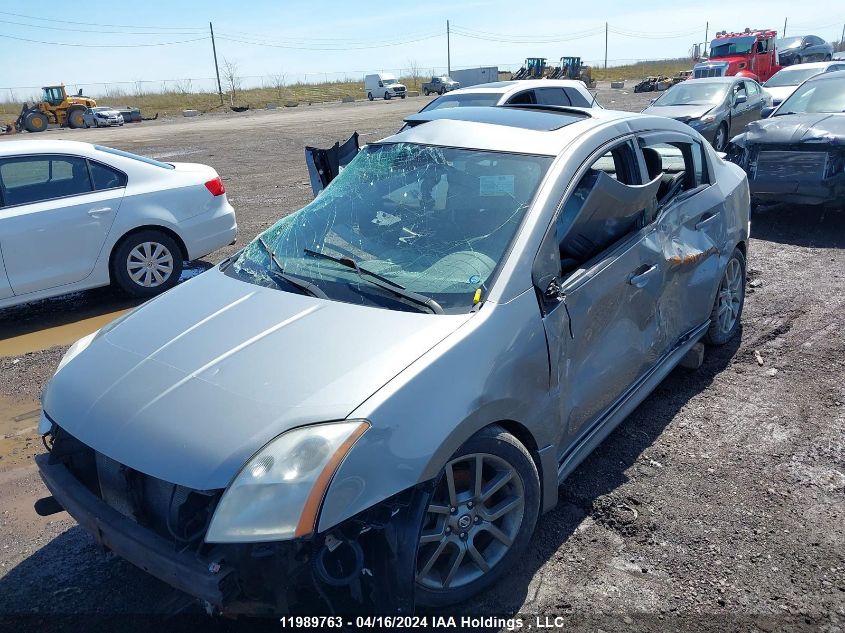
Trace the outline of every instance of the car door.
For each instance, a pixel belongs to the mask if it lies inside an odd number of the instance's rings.
[[[689,135],[678,132],[655,132],[639,135],[638,142],[643,158],[649,153],[659,155],[663,183],[658,194],[658,207],[653,248],[662,254],[665,276],[661,312],[661,320],[670,348],[709,319],[715,286],[719,278],[720,268],[719,258],[721,245],[725,243],[726,221],[723,196],[717,187],[711,186],[711,179],[703,145]]]
[[[739,80],[732,85],[731,92],[731,114],[730,135],[731,137],[741,132],[751,120],[750,107],[744,81]]]
[[[764,96],[758,82],[751,80],[744,81],[748,102],[748,119],[746,124],[761,118],[761,111],[765,104]]]
[[[10,297],[14,294],[12,290],[6,274],[2,251],[2,244],[0,244],[0,300]],[[0,203],[0,231],[2,231],[2,203]]]
[[[534,267],[534,284],[540,294],[543,307],[543,321],[549,347],[551,368],[551,389],[559,391],[561,455],[576,439],[589,431],[624,393],[650,368],[664,346],[660,339],[657,306],[662,289],[660,261],[650,245],[652,205],[660,179],[641,185],[633,142],[626,140],[601,150],[587,162],[589,166],[561,206],[545,238]]]
[[[21,295],[81,281],[91,273],[119,208],[126,185],[126,176],[107,166],[87,161],[84,157],[64,155],[31,155],[0,159],[0,183],[4,204],[0,221],[0,239],[7,277],[14,294]]]

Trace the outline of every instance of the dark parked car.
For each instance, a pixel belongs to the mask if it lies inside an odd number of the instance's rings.
[[[750,122],[761,118],[761,110],[771,104],[771,98],[763,92],[759,84],[752,79],[741,77],[711,77],[684,81],[672,87],[661,96],[654,100],[644,113],[669,117],[685,123],[697,131],[709,141],[717,151],[724,151],[729,139],[743,129]]]
[[[833,53],[833,46],[821,38],[813,35],[804,35],[780,39],[776,43],[776,48],[778,52],[779,62],[783,66],[813,61],[828,61],[832,59]]]
[[[806,81],[765,119],[751,124],[746,131],[732,140],[728,150],[728,158],[747,171],[753,202],[784,202],[804,204],[821,204],[837,207],[845,207],[845,71],[818,74]]]

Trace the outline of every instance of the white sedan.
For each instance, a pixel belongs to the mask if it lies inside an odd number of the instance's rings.
[[[111,148],[81,142],[36,140],[0,142],[0,308],[79,290],[114,284],[135,297],[149,297],[177,284],[185,261],[197,259],[235,241],[238,230],[234,211],[227,199],[223,182],[213,168],[202,164],[166,163]]]

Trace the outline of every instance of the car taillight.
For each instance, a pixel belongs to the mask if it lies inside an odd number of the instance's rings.
[[[221,178],[219,176],[215,178],[204,183],[206,187],[213,196],[219,196],[225,194],[226,190]]]

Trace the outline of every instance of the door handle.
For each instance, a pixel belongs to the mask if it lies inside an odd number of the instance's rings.
[[[694,227],[696,230],[700,230],[716,219],[719,215],[716,213],[702,215],[697,222]]]
[[[656,265],[652,265],[642,272],[634,274],[629,278],[628,283],[638,288],[643,288],[648,283],[649,279],[658,269]]]
[[[112,211],[112,207],[103,207],[99,208],[93,208],[88,211],[88,215],[94,217],[98,217]]]

